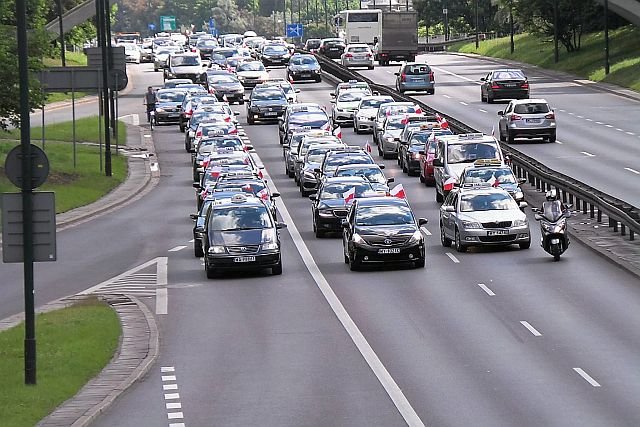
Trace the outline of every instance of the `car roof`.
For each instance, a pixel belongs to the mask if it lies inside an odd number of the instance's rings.
[[[490,185],[478,185],[473,185],[458,187],[457,190],[460,194],[493,194],[498,193],[503,194],[509,196],[508,191],[503,188],[499,187],[495,187]]]
[[[397,206],[399,205],[408,207],[409,205],[407,200],[402,198],[385,196],[376,197],[362,198],[356,199],[357,206],[377,206],[392,205]]]
[[[365,177],[359,176],[337,176],[339,177],[333,176],[329,176],[324,178],[324,184],[343,183],[361,183],[368,182]]]
[[[515,104],[524,104],[537,103],[541,103],[548,104],[548,103],[545,99],[537,98],[526,98],[528,99],[523,99],[513,100],[512,102]]]

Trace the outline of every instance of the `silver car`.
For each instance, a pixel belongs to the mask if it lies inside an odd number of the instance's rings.
[[[346,91],[342,91],[332,103],[334,103],[334,107],[332,111],[332,122],[336,125],[349,124],[353,123],[354,112],[357,109],[360,102],[363,98],[369,95],[368,93],[360,90],[348,90]]]
[[[386,117],[382,130],[379,135],[378,146],[378,153],[385,159],[396,158],[398,153],[398,147],[401,134],[405,127],[408,121],[407,115],[394,115]]]
[[[529,249],[531,242],[531,238],[529,224],[526,216],[522,210],[527,206],[526,202],[516,203],[506,190],[489,186],[481,187],[466,187],[450,192],[440,210],[440,234],[442,246],[449,247],[454,242],[456,250],[460,252],[465,252],[469,246],[500,245],[505,246],[517,243],[521,249]]]
[[[309,146],[302,165],[300,175],[300,192],[303,197],[317,191],[319,182],[318,177],[315,170],[320,167],[326,152],[346,146],[342,143],[322,143],[320,144],[312,144]]]
[[[364,43],[358,43],[354,44],[348,44],[341,56],[341,64],[345,67],[366,67],[371,70],[374,69],[374,57],[373,53],[368,45]]]
[[[550,108],[546,100],[542,99],[521,99],[510,101],[505,110],[498,112],[499,120],[499,132],[500,140],[510,143],[514,142],[516,138],[541,138],[546,141],[551,142],[556,142],[556,120],[554,110]]]
[[[353,122],[354,131],[357,135],[362,132],[366,132],[373,131],[375,126],[375,121],[378,108],[381,104],[395,101],[391,98],[393,97],[380,95],[375,95],[362,98],[355,112],[354,111]]]
[[[379,106],[378,111],[376,115],[374,128],[373,131],[373,139],[374,143],[379,144],[379,138],[382,132],[384,123],[387,117],[387,116],[403,114],[422,114],[422,109],[416,104],[412,102],[391,102],[387,103],[384,103]]]

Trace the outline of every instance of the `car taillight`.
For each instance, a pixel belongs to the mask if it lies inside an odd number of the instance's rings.
[[[510,121],[512,121],[521,120],[522,118],[522,117],[516,114],[514,114],[510,116]]]
[[[429,74],[429,78],[430,82],[434,82],[435,81],[434,74],[435,73],[431,72]]]
[[[555,119],[555,114],[552,112],[550,113],[546,115],[545,114],[545,119]]]
[[[528,82],[525,82],[521,84],[521,88],[526,89],[530,88],[529,87],[529,86]]]
[[[491,86],[492,89],[500,89],[500,86],[498,84],[494,83]]]
[[[347,58],[351,58],[354,56],[350,53],[346,53],[345,56]]]
[[[197,138],[203,137],[202,136],[202,131],[198,131],[195,136]]]
[[[404,73],[402,73],[400,77],[402,82],[405,82],[406,80],[406,74]]]
[[[373,54],[372,56],[372,53],[367,53],[367,57],[370,58],[372,58]]]

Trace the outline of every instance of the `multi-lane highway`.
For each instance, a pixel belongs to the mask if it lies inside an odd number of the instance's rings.
[[[168,257],[168,314],[159,314],[161,350],[157,365],[95,422],[97,426],[159,426],[182,422],[188,426],[389,426],[404,425],[453,426],[636,426],[640,421],[640,373],[636,367],[640,348],[640,291],[637,278],[575,243],[557,264],[535,244],[529,249],[482,249],[459,254],[441,246],[438,237],[438,207],[432,189],[401,173],[394,160],[386,161],[385,173],[403,184],[416,215],[427,218],[427,268],[351,272],[343,262],[340,238],[314,238],[308,199],[302,198],[293,181],[285,176],[275,124],[247,125],[243,106],[233,106],[267,171],[271,188],[280,192],[279,209],[289,228],[283,231],[283,276],[235,274],[207,281],[200,258],[194,258],[190,241],[195,200],[190,178],[189,155],[183,151],[183,136],[175,126],[160,126],[153,132],[162,177],[156,190],[123,209],[59,233],[59,262],[37,266],[37,304],[82,290],[157,257]],[[433,106],[475,127],[490,130],[496,106],[480,105],[477,87],[446,79],[442,70],[436,95],[426,98]],[[21,270],[15,265],[0,264],[0,318],[21,310]],[[330,105],[330,83],[298,84],[300,100]],[[558,155],[549,156],[549,150],[572,150],[581,140],[567,128],[558,135],[563,144],[525,146],[559,162]],[[142,64],[132,92],[141,96],[149,82],[161,84],[161,75]],[[371,137],[342,128],[346,143],[364,145]],[[143,113],[139,99],[124,100],[120,114]],[[377,81],[387,82],[394,67],[373,70]],[[591,145],[578,151],[593,150],[603,167],[615,167]],[[532,221],[533,242],[538,242],[537,222]],[[591,159],[561,162],[578,167]],[[436,69],[464,72],[438,63]],[[275,77],[285,75],[281,68],[270,72]],[[456,98],[456,86],[467,98]],[[179,411],[183,418],[168,418]],[[570,103],[557,107],[569,111]],[[452,56],[451,61],[470,61]]]

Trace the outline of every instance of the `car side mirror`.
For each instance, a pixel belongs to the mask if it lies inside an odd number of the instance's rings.
[[[454,206],[450,205],[446,205],[448,206],[444,206],[443,209],[445,212],[449,212],[450,213],[455,212],[455,210]]]
[[[319,168],[315,168],[314,171],[314,173],[319,174],[321,173],[321,169]]]
[[[424,218],[419,218],[418,221],[418,225],[421,226],[426,225],[428,223],[428,219]]]
[[[486,78],[485,77],[481,77],[480,80],[481,81],[486,81]]]
[[[522,201],[519,203],[519,207],[522,211],[523,210],[527,207],[528,207],[528,203],[524,201]]]
[[[198,189],[202,188],[200,187],[200,183],[199,182],[195,182],[192,184],[193,188]]]
[[[385,165],[381,163],[382,164],[378,164],[378,167],[381,169],[385,169]]]
[[[271,198],[276,198],[280,197],[281,194],[278,192],[274,192],[271,194]]]
[[[394,72],[395,77],[396,76],[399,76],[401,74],[398,72]]]
[[[287,228],[287,224],[283,222],[276,222],[276,229],[280,229]]]
[[[504,111],[500,110],[502,111],[498,111],[497,114],[498,116],[502,116],[504,115]]]
[[[334,93],[330,93],[331,98],[335,98],[336,94]]]
[[[347,219],[343,219],[342,218],[341,223],[342,228],[347,228],[349,227],[349,223],[348,223]]]
[[[239,114],[240,116],[240,112],[238,111],[234,111],[234,115],[238,116]]]
[[[194,213],[193,213],[189,215],[192,220],[196,220],[198,218],[198,214]]]
[[[433,166],[440,167],[444,166],[443,165],[443,163],[441,159],[435,158],[433,160]]]
[[[535,213],[534,215],[534,219],[538,221],[539,221],[543,218],[542,217],[539,213]]]
[[[311,194],[308,197],[310,200],[315,201],[317,200],[317,194],[315,193]]]
[[[426,155],[426,152],[424,150],[420,150],[418,153],[421,155]]]
[[[389,183],[395,182],[395,178],[394,177],[390,177],[388,178],[387,178],[386,182]]]
[[[295,94],[296,93],[300,93],[300,89],[294,89]]]
[[[519,178],[517,181],[519,185],[524,184],[528,181],[527,180],[526,178]]]

